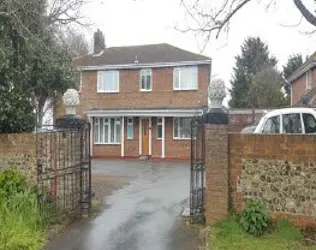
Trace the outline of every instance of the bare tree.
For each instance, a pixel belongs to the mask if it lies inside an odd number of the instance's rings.
[[[0,17],[9,20],[17,34],[19,36],[27,40],[34,40],[37,45],[43,42],[40,35],[36,35],[35,29],[39,26],[45,27],[48,32],[54,32],[62,26],[64,27],[70,24],[87,25],[86,19],[82,16],[81,11],[84,5],[88,3],[91,0],[19,0],[0,0]]]
[[[68,28],[70,29],[67,29],[62,39],[65,45],[69,51],[73,58],[76,57],[88,54],[89,50],[89,44],[83,32],[80,32],[80,31],[73,28]]]
[[[205,4],[211,2],[211,0],[195,0],[190,4],[189,0],[181,0],[181,4],[190,18],[191,23],[187,29],[179,29],[184,32],[193,32],[197,35],[201,35],[204,39],[205,46],[213,35],[217,38],[224,31],[228,31],[230,22],[233,17],[242,9],[249,3],[254,0],[222,0],[218,6],[214,6],[210,8]],[[316,27],[316,15],[309,9],[306,6],[301,0],[292,0],[304,19],[312,25]],[[275,4],[277,0],[271,0],[267,7],[269,7],[274,4]]]

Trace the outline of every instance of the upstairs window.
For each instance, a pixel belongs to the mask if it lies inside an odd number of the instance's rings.
[[[198,70],[196,66],[192,66],[194,67],[180,67],[174,68],[173,73],[173,89],[176,90],[196,90],[198,85]]]
[[[152,89],[152,70],[150,69],[142,69],[140,72],[140,90],[143,91],[151,91]]]
[[[104,93],[110,92],[108,93],[115,92],[119,92],[119,71],[99,71],[98,73],[97,88],[97,92],[106,92]]]

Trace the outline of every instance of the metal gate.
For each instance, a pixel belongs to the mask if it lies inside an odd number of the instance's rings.
[[[190,180],[191,178],[190,189],[190,223],[205,223],[204,214],[204,174],[205,156],[204,139],[205,141],[204,128],[204,122],[203,117],[197,117],[191,120],[191,173]]]
[[[63,125],[44,126],[36,132],[37,158],[37,182],[39,193],[39,198],[46,197],[45,200],[39,199],[40,205],[48,200],[52,203],[54,210],[56,214],[61,214],[73,212],[84,213],[89,212],[91,205],[91,169],[90,146],[90,124],[86,122],[67,127]]]

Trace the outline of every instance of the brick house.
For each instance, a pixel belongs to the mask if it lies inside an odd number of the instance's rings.
[[[79,90],[80,102],[77,113],[87,116],[92,125],[91,148],[92,157],[121,157],[130,158],[142,156],[148,156],[153,158],[182,159],[190,159],[190,120],[194,117],[203,113],[208,104],[208,85],[210,81],[211,65],[211,58],[189,52],[167,44],[158,44],[123,47],[105,47],[102,33],[98,31],[94,37],[94,53],[75,59],[74,62],[81,73]]]
[[[291,106],[305,106],[316,107],[316,52],[310,56],[308,60],[291,75],[287,80],[291,87]]]

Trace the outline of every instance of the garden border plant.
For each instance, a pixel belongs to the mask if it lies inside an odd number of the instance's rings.
[[[49,220],[53,214],[53,210],[51,204],[44,201],[39,207],[38,192],[36,187],[28,185],[26,178],[17,169],[8,169],[0,173],[0,216],[1,220],[0,227],[0,249],[7,250],[37,250],[42,248],[46,242],[46,234],[45,230],[49,224]]]
[[[239,223],[245,231],[251,234],[259,236],[263,234],[267,231],[269,223],[269,212],[267,207],[265,203],[261,201],[255,200],[251,200],[249,201],[248,201],[240,217]]]

